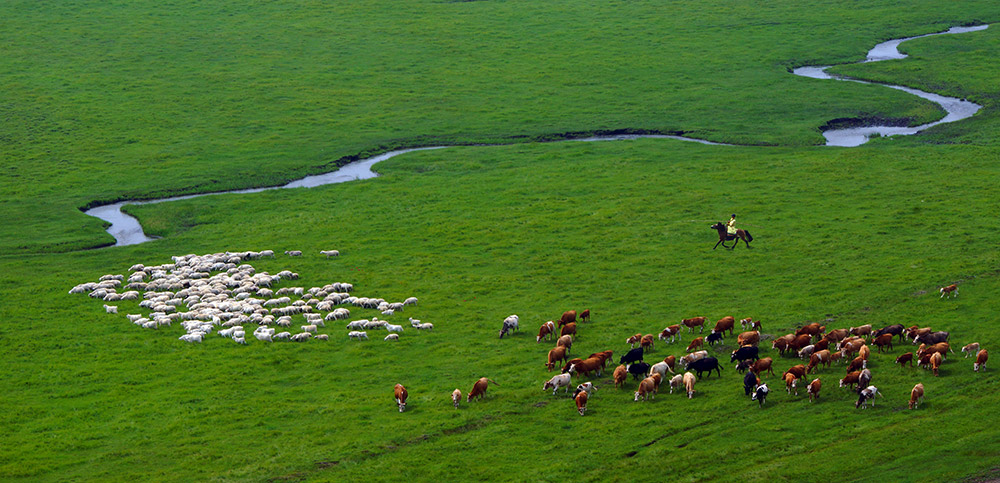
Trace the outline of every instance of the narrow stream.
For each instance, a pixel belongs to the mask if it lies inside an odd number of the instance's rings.
[[[306,177],[280,186],[188,195],[145,201],[125,201],[99,206],[86,210],[85,213],[111,223],[107,230],[116,240],[115,246],[135,245],[156,239],[146,235],[137,219],[120,211],[122,206],[128,204],[138,205],[167,202],[220,194],[241,194],[288,188],[308,188],[361,179],[375,178],[378,174],[370,169],[374,164],[399,155],[415,151],[446,148],[450,146],[434,146],[398,150],[350,163],[330,173]],[[937,124],[957,121],[972,116],[982,107],[964,100],[939,95],[901,86],[878,84],[907,92],[939,104],[948,113],[942,120],[914,127],[874,126],[832,130],[828,130],[823,133],[828,146],[857,146],[863,144],[874,134],[885,136],[914,134]],[[871,62],[906,58],[898,50],[898,44],[908,40],[935,35],[963,33],[986,29],[988,25],[971,27],[954,27],[947,31],[887,41],[879,44],[869,51],[865,62]],[[565,141],[589,142],[628,140],[643,138],[667,138],[716,145],[722,144],[687,137],[651,134],[647,135],[617,135],[570,139]],[[834,76],[824,71],[831,66],[808,66],[795,69],[793,74],[811,78],[840,80],[870,84],[871,82],[840,76]]]

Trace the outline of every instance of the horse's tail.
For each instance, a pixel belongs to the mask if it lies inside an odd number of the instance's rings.
[[[748,242],[753,241],[753,238],[749,231],[745,230],[744,231],[745,235],[746,234]]]

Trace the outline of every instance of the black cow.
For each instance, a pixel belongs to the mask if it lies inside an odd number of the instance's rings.
[[[753,392],[755,387],[757,383],[757,379],[755,374],[751,371],[747,371],[745,376],[743,380],[745,392],[745,395],[749,396]]]
[[[620,358],[620,364],[625,364],[643,361],[643,350],[640,346],[631,350]]]
[[[759,406],[762,408],[769,390],[766,384],[762,384],[756,388],[752,397],[751,396],[751,400],[756,400],[759,402]]]
[[[635,380],[640,380],[640,377],[645,378],[651,367],[648,363],[641,362],[627,366],[627,371],[632,374]]]
[[[714,333],[709,334],[706,339],[709,344],[710,345],[714,345],[716,343],[721,343],[722,341],[722,335],[721,331],[720,333],[712,332]]]
[[[754,346],[744,346],[733,352],[731,358],[731,362],[739,360],[742,361],[751,359],[755,360],[755,361],[759,359],[758,352],[758,347]]]
[[[929,334],[925,335],[917,336],[914,340],[914,344],[921,343],[929,345],[933,345],[941,342],[945,342],[948,340],[950,333],[945,331],[940,331],[938,332],[933,332]]]
[[[697,372],[697,376],[700,380],[703,372],[707,371],[710,377],[711,370],[716,370],[721,378],[721,367],[717,359],[713,357],[709,357],[690,362],[686,366],[686,370],[693,370]]]
[[[904,326],[901,324],[895,324],[883,328],[878,330],[873,334],[872,338],[876,338],[882,334],[889,333],[898,336],[902,342],[904,335]]]

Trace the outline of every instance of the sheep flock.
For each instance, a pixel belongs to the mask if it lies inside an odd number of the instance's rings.
[[[172,256],[172,263],[150,266],[136,264],[129,267],[128,274],[109,274],[101,276],[98,281],[79,284],[70,289],[69,294],[85,294],[105,302],[104,309],[107,314],[118,315],[118,306],[107,303],[139,300],[137,313],[126,313],[125,318],[139,328],[158,330],[178,324],[186,331],[178,339],[190,343],[202,343],[212,332],[240,344],[255,339],[259,342],[329,340],[329,334],[319,332],[327,323],[351,318],[350,306],[378,311],[383,317],[390,317],[419,301],[415,296],[400,302],[389,302],[379,297],[360,297],[352,294],[354,287],[352,283],[336,282],[319,287],[275,287],[283,282],[299,279],[298,273],[283,269],[275,275],[258,271],[247,261],[274,256],[273,250],[230,252],[201,255]],[[352,320],[345,327],[350,331],[344,340],[368,340],[367,330],[386,330],[385,341],[398,340],[404,328],[375,316],[370,319]],[[433,325],[409,317],[411,327],[420,331],[432,331]],[[319,252],[329,258],[340,254],[335,249]],[[285,251],[290,256],[301,257],[302,251]],[[252,326],[251,339],[245,333]]]

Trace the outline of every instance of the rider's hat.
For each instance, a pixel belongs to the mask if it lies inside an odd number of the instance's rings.
[[[732,214],[731,217],[734,218],[736,217],[736,214]]]

